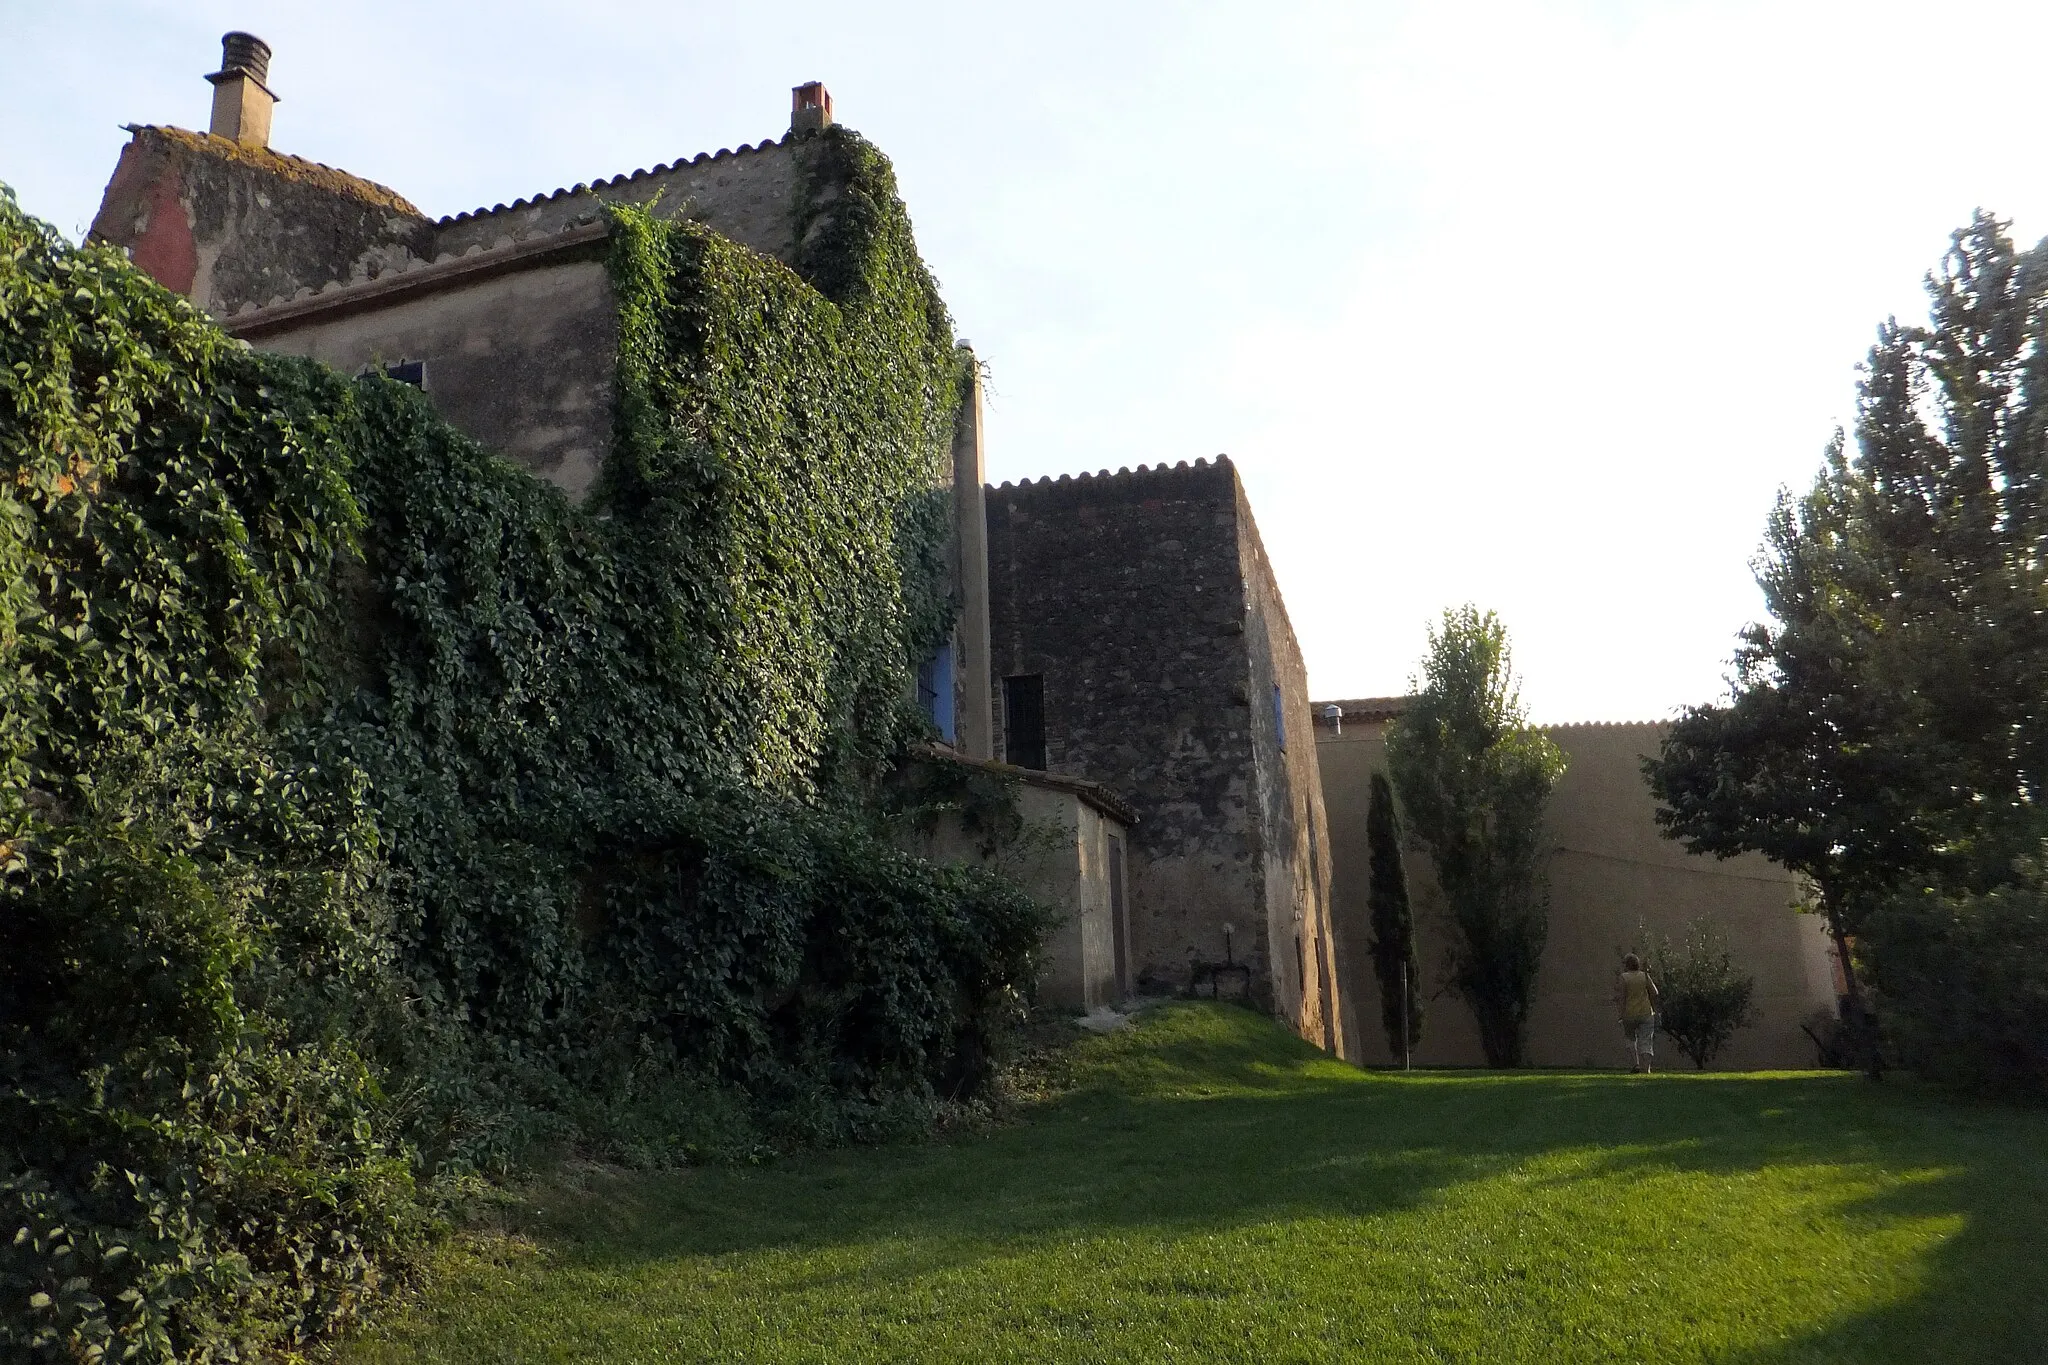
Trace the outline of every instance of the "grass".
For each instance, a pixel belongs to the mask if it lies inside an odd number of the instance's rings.
[[[1014,1361],[1844,1362],[2029,1361],[2048,1353],[2048,1113],[1957,1104],[1910,1085],[1815,1073],[1689,1075],[1365,1073],[1327,1059],[1253,1014],[1225,1005],[1154,1010],[1139,1029],[1078,1045],[1071,1090],[1018,1125],[941,1144],[816,1154],[767,1167],[648,1175],[596,1172],[534,1196],[512,1235],[470,1239],[450,1251],[431,1292],[342,1353],[347,1362]]]

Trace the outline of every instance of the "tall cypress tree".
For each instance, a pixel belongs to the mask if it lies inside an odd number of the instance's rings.
[[[1423,1016],[1421,1005],[1413,919],[1400,849],[1401,835],[1392,786],[1385,774],[1377,772],[1371,777],[1367,823],[1370,870],[1368,897],[1372,929],[1371,952],[1380,989],[1383,1024],[1393,1058],[1400,1060],[1420,1039]]]

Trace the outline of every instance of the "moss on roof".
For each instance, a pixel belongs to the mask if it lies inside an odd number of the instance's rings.
[[[391,189],[325,165],[263,148],[250,147],[227,138],[163,125],[131,125],[129,129],[135,137],[153,136],[177,148],[256,169],[285,180],[309,185],[334,193],[345,195],[376,207],[423,219],[427,216]]]

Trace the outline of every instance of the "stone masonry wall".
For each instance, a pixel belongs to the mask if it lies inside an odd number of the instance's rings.
[[[1189,984],[1191,960],[1222,960],[1228,923],[1230,953],[1252,968],[1254,998],[1315,1041],[1328,1044],[1318,953],[1328,952],[1327,934],[1308,851],[1309,829],[1316,828],[1317,857],[1326,861],[1305,680],[1299,653],[1234,468],[1221,460],[988,489],[991,613],[999,755],[1003,752],[1002,678],[1023,673],[1043,676],[1048,769],[1110,785],[1137,809],[1128,875],[1133,968],[1142,988],[1179,990]],[[1271,689],[1279,683],[1290,730],[1284,751],[1274,722]],[[1301,933],[1304,972],[1296,968],[1295,933]]]
[[[1300,649],[1242,486],[1237,488],[1241,572],[1246,603],[1251,703],[1249,708],[1260,816],[1252,827],[1262,868],[1266,939],[1274,951],[1276,1007],[1302,1035],[1347,1058],[1341,1019],[1337,948],[1330,921],[1331,861],[1307,679]]]

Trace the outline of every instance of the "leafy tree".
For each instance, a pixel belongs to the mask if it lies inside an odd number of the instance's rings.
[[[1726,704],[1688,708],[1647,770],[1665,832],[1699,853],[1759,852],[1810,878],[1845,971],[1844,1023],[1860,1063],[1877,1068],[1875,1021],[1864,992],[1855,941],[1875,913],[1902,890],[1926,886],[1973,896],[2007,882],[2041,833],[2039,803],[2048,739],[2038,703],[2048,655],[2048,625],[2042,614],[2048,499],[2048,284],[2042,250],[2016,252],[1999,221],[1981,212],[1952,237],[1951,249],[1927,282],[1932,304],[1929,326],[1883,325],[1860,384],[1854,455],[1838,434],[1815,486],[1804,498],[1780,497],[1757,569],[1769,619],[1743,631]]]
[[[1660,990],[1660,1021],[1663,1032],[1703,1071],[1740,1029],[1755,1023],[1754,978],[1737,969],[1724,934],[1710,919],[1701,916],[1688,923],[1682,945],[1675,947],[1665,939],[1652,956],[1652,970]]]
[[[1431,629],[1417,696],[1389,730],[1388,767],[1413,831],[1430,853],[1448,904],[1453,932],[1448,980],[1473,1011],[1489,1066],[1522,1066],[1526,1056],[1526,1024],[1547,929],[1547,887],[1543,870],[1542,814],[1565,761],[1555,743],[1526,724],[1504,626],[1496,615],[1469,605],[1446,613],[1439,628]]]
[[[1400,1059],[1420,1040],[1423,1016],[1413,920],[1405,874],[1401,859],[1401,832],[1392,787],[1384,772],[1371,777],[1367,823],[1370,869],[1368,896],[1373,936],[1370,949],[1381,994],[1383,1024],[1393,1057]]]

